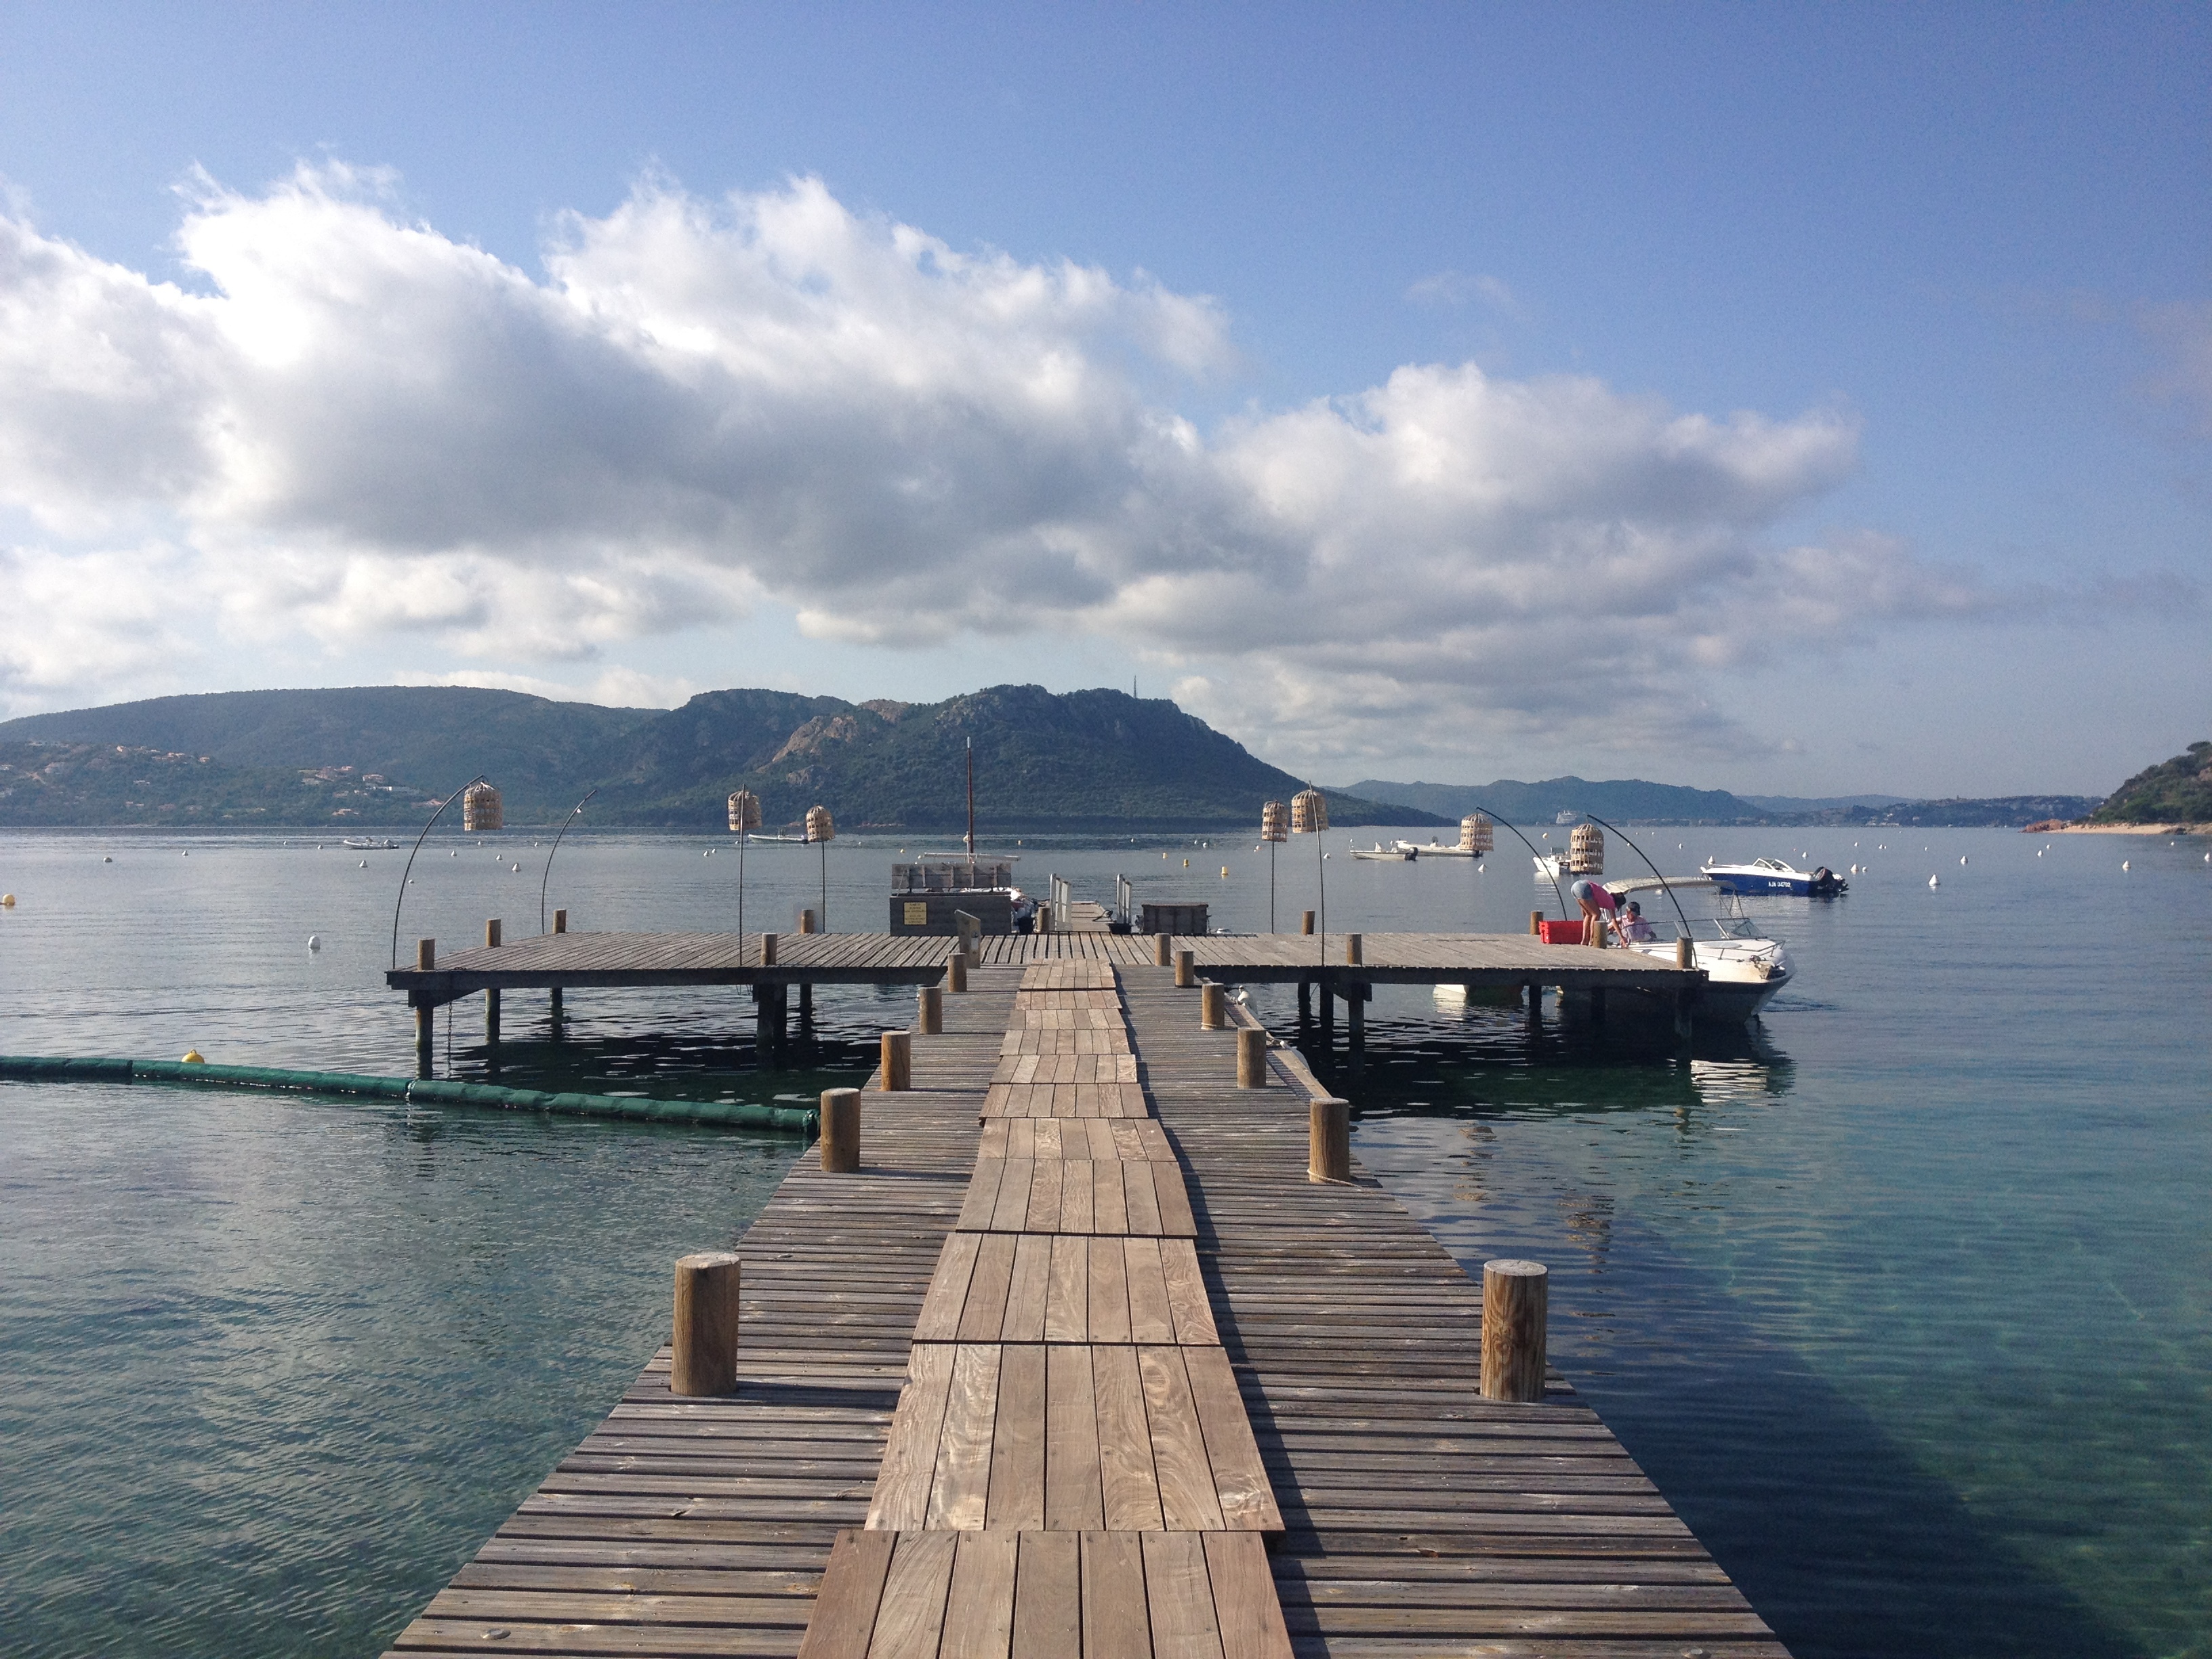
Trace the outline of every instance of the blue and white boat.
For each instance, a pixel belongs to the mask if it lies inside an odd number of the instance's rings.
[[[1849,884],[1824,866],[1809,872],[1799,870],[1784,861],[1760,857],[1747,864],[1705,863],[1701,871],[1721,893],[1737,896],[1783,895],[1799,896],[1833,896],[1847,890]]]

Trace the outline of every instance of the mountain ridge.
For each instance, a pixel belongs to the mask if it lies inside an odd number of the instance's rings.
[[[926,705],[878,699],[860,702],[757,688],[702,692],[676,710],[610,709],[477,687],[377,687],[203,694],[27,716],[0,724],[0,824],[267,824],[338,830],[418,823],[436,801],[480,772],[501,787],[510,823],[554,823],[593,787],[591,823],[721,830],[726,793],[742,786],[762,797],[764,827],[795,825],[811,805],[828,805],[841,827],[939,830],[965,825],[967,746],[977,754],[979,821],[1001,830],[1168,830],[1257,825],[1261,805],[1306,787],[1170,702],[1105,690],[1052,694],[1037,686],[997,685]],[[1333,793],[1331,818],[1346,825],[1443,821]]]

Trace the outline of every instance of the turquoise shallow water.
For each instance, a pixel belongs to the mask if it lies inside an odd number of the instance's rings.
[[[1533,1042],[1517,1015],[1395,989],[1376,1003],[1355,1146],[1464,1261],[1525,1253],[1553,1266],[1553,1353],[1801,1654],[2212,1654],[2212,1252],[2203,1218],[2212,1133],[2205,1045],[2212,973],[2212,869],[2191,845],[1992,833],[1785,832],[1636,831],[1670,870],[1709,854],[1793,853],[1875,866],[1840,903],[1763,901],[1801,971],[1754,1035],[1701,1041],[1689,1063],[1617,1015],[1602,1030],[1553,1021]],[[0,1620],[9,1653],[370,1654],[603,1412],[664,1333],[667,1261],[740,1232],[793,1155],[790,1142],[711,1133],[160,1090],[0,1085]],[[0,1052],[133,1053],[404,1073],[412,1061],[407,1018],[380,985],[401,855],[239,840],[16,834],[0,850]],[[568,1039],[551,1042],[541,998],[510,997],[502,1076],[765,1099],[850,1075],[876,1028],[906,1023],[907,993],[824,993],[822,1042],[802,1072],[756,1070],[742,994],[572,994]],[[732,927],[736,860],[700,838],[599,837],[563,848],[552,894],[586,927]],[[1339,846],[1326,876],[1331,926],[1520,928],[1536,898],[1524,859],[1391,866],[1348,862]],[[1032,886],[1055,868],[1094,896],[1126,869],[1150,897],[1210,897],[1219,923],[1265,924],[1266,854],[1160,842],[1024,849]],[[473,939],[488,915],[534,930],[541,848],[437,843],[418,865],[402,938]],[[832,924],[879,926],[892,844],[837,842],[830,862]],[[821,900],[814,852],[757,848],[748,863],[751,925]],[[1310,842],[1281,854],[1281,915],[1316,903]],[[464,1003],[450,1022],[452,1070],[483,1073],[480,1013]],[[1287,1030],[1289,998],[1258,991],[1255,1003]]]

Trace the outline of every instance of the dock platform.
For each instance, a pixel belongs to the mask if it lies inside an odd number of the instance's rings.
[[[1508,1405],[1480,1397],[1480,1287],[1356,1164],[1348,1183],[1308,1178],[1307,1103],[1323,1092],[1292,1050],[1271,1050],[1267,1088],[1237,1087],[1233,1030],[1200,1029],[1199,995],[1152,963],[1068,952],[971,969],[969,993],[944,997],[944,1032],[912,1037],[912,1091],[865,1094],[860,1172],[834,1176],[805,1154],[741,1242],[743,1338],[734,1395],[675,1397],[664,1348],[613,1412],[395,1640],[392,1654],[951,1656],[1527,1656],[1568,1659],[1780,1659],[1785,1650],[1609,1432],[1555,1371],[1540,1401]],[[1030,1055],[1023,1033],[1072,1030],[1064,1013],[1121,1044],[1142,1113],[1041,1119],[993,1114],[990,1099]],[[1096,1077],[1069,1087],[1121,1093],[1128,1079]]]

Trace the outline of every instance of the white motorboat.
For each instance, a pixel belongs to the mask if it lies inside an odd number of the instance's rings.
[[[1795,975],[1785,949],[1779,941],[1761,936],[1750,918],[1723,917],[1714,920],[1711,937],[1692,936],[1692,963],[1709,975],[1692,1013],[1694,1018],[1741,1024],[1755,1018]],[[1677,960],[1675,939],[1623,941],[1626,949],[1670,963]]]
[[[367,837],[345,838],[341,843],[343,848],[351,850],[397,850],[398,844],[393,840]]]
[[[1434,858],[1464,858],[1480,860],[1483,855],[1482,851],[1462,846],[1448,846],[1433,840],[1428,844],[1417,844],[1401,840],[1395,844],[1400,848],[1409,851],[1419,857]]]
[[[1783,860],[1761,857],[1746,864],[1706,863],[1702,870],[1722,892],[1735,895],[1781,895],[1822,897],[1838,896],[1848,890],[1848,882],[1823,866],[1810,872],[1799,870]]]
[[[1376,861],[1413,861],[1418,855],[1419,849],[1401,842],[1387,848],[1378,842],[1370,849],[1352,848],[1351,856],[1357,860]]]

